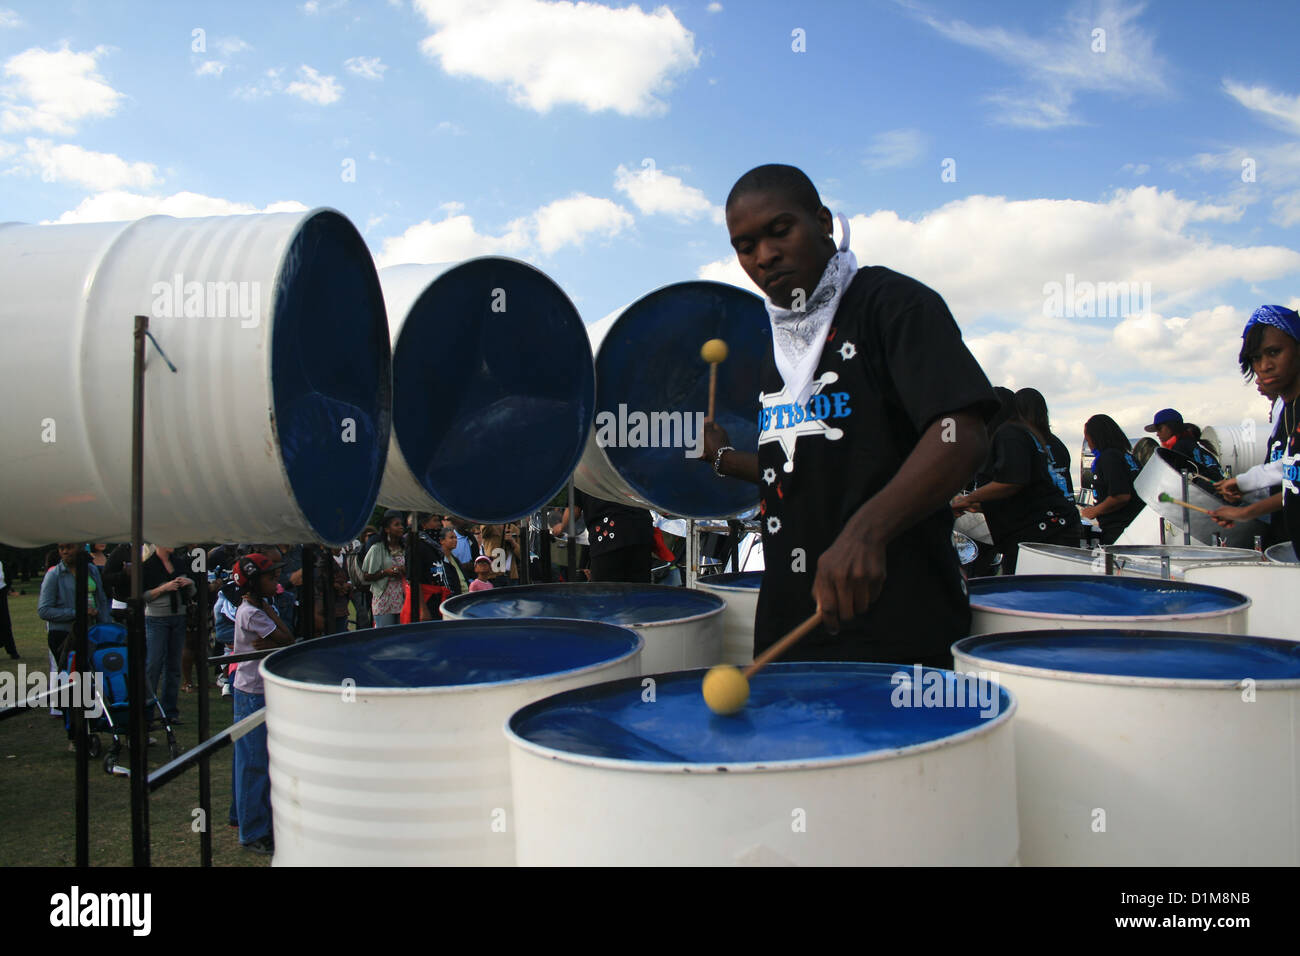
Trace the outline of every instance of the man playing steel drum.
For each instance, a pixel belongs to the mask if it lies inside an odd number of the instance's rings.
[[[766,294],[773,344],[762,369],[758,451],[729,448],[725,431],[712,422],[706,429],[704,459],[721,475],[755,482],[759,485],[766,569],[754,624],[756,655],[821,607],[823,623],[785,655],[785,659],[876,661],[951,666],[950,644],[969,631],[969,601],[951,535],[953,520],[948,503],[978,469],[988,446],[985,422],[999,407],[989,382],[967,347],[942,297],[915,280],[877,265],[860,269],[848,247],[847,222],[840,217],[843,240],[838,251],[832,237],[832,217],[808,177],[794,166],[766,165],[742,175],[726,199],[726,222],[740,265]]]

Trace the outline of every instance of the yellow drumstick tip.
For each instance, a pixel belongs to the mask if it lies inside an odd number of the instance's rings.
[[[746,704],[749,694],[748,680],[739,669],[731,665],[718,665],[710,669],[703,678],[702,691],[706,705],[716,714],[729,715],[740,711]]]
[[[712,364],[720,363],[726,360],[728,353],[728,347],[724,340],[715,338],[707,341],[701,348],[701,356],[705,362]]]

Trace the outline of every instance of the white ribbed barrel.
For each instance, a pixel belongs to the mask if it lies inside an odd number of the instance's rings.
[[[1097,562],[1094,553],[1086,549],[1043,543],[1022,543],[1018,545],[1017,574],[1077,574],[1104,573],[1104,563]]]
[[[980,578],[967,581],[972,615],[971,634],[975,635],[1024,630],[1097,628],[1101,627],[1245,634],[1250,598],[1230,590],[1173,580],[1160,580],[1134,576],[1062,575],[1018,575]]]
[[[501,737],[501,723],[519,707],[554,692],[639,673],[640,637],[627,629],[590,621],[439,621],[333,635],[279,651],[260,665],[265,682],[276,865],[513,865],[516,827],[511,801],[507,748]]]
[[[1300,618],[1296,613],[1296,597],[1300,590],[1300,565],[1287,565],[1255,560],[1242,562],[1219,562],[1185,567],[1182,578],[1189,582],[1220,587],[1246,595],[1252,601],[1247,618],[1247,633],[1253,636],[1300,640]]]
[[[1019,706],[1015,731],[1021,863],[1032,866],[1294,866],[1300,863],[1300,750],[1296,745],[1300,707],[1300,644],[1252,637],[1118,630],[1020,632],[967,638],[953,645],[955,667],[968,672],[990,673],[1015,696]]]
[[[716,665],[722,661],[724,601],[716,595],[674,586],[606,582],[541,584],[463,593],[445,601],[440,608],[444,619],[561,619],[599,621],[628,627],[638,632],[646,642],[640,661],[643,674]]]
[[[710,714],[701,697],[703,671],[658,675],[650,699],[640,680],[617,681],[551,697],[520,710],[508,723],[519,865],[563,866],[804,865],[1009,865],[1017,860],[1014,746],[1011,729],[1015,700],[996,684],[958,679],[951,672],[859,663],[775,663],[754,678],[746,709],[730,718]]]
[[[588,326],[596,371],[595,415],[590,435],[573,477],[578,488],[597,497],[672,515],[700,518],[727,517],[743,513],[757,506],[757,488],[740,481],[720,481],[699,457],[702,419],[708,411],[709,366],[699,355],[703,344],[717,337],[728,343],[728,358],[718,365],[715,420],[726,430],[731,444],[738,448],[757,448],[761,365],[772,338],[763,299],[744,289],[711,281],[687,281],[666,286],[648,294],[619,312]]]
[[[740,666],[747,665],[753,661],[754,639],[754,627],[758,596],[762,583],[763,571],[750,571],[696,577],[696,587],[701,590],[716,594],[726,602],[726,609],[723,616],[723,638],[722,661]]]
[[[457,515],[483,524],[511,521],[541,509],[567,482],[582,453],[592,421],[595,387],[593,365],[586,329],[570,299],[548,276],[530,265],[507,257],[485,256],[456,264],[391,266],[380,272],[393,343],[393,437],[379,501],[392,507]]]
[[[133,316],[148,315],[150,331],[177,371],[146,342],[143,533],[148,540],[177,544],[193,540],[349,541],[369,520],[383,473],[390,426],[390,353],[382,298],[370,253],[351,222],[331,209],[310,212],[183,219],[155,215],[132,223],[0,227],[0,335],[0,375],[7,414],[0,416],[0,486],[4,491],[0,540],[28,546],[50,541],[123,540],[130,536]]]

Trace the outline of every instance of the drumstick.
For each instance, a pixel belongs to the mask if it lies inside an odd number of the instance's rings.
[[[706,674],[702,684],[702,693],[707,707],[716,714],[733,714],[742,709],[749,698],[749,679],[817,626],[821,619],[820,606],[815,613],[767,649],[742,672],[733,665],[719,665],[711,668]]]
[[[1178,506],[1199,512],[1208,515],[1212,514],[1210,510],[1187,502],[1176,499],[1167,493],[1161,492],[1158,497],[1158,500],[1163,503],[1172,503]]]
[[[706,421],[710,422],[714,421],[717,371],[719,363],[726,360],[728,351],[725,341],[718,339],[710,339],[701,347],[701,357],[710,364],[708,411]]]

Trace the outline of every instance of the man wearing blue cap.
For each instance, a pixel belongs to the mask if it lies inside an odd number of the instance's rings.
[[[1151,424],[1144,427],[1146,431],[1155,433],[1162,446],[1192,460],[1195,464],[1200,475],[1216,482],[1223,480],[1222,468],[1216,458],[1204,447],[1198,443],[1198,439],[1188,428],[1178,410],[1167,408],[1157,412]]]

